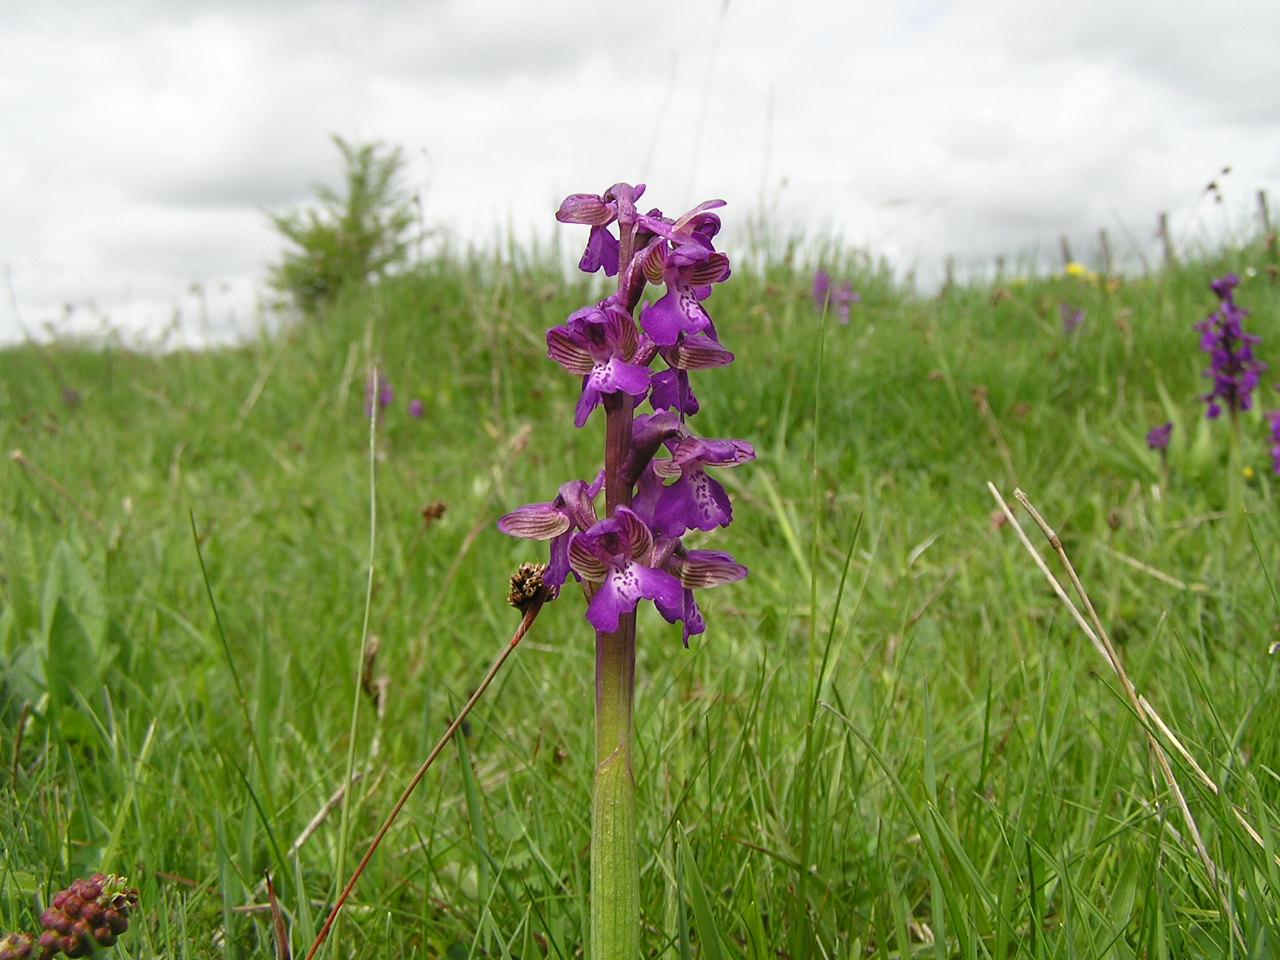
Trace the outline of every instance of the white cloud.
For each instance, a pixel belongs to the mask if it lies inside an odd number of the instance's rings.
[[[338,159],[328,135],[400,145],[409,163],[407,187],[425,194],[427,218],[460,239],[491,243],[507,231],[548,236],[559,197],[626,179],[647,179],[652,200],[672,212],[712,195],[731,200],[726,226],[768,208],[779,231],[826,230],[915,264],[955,254],[976,259],[1056,247],[1058,234],[1092,238],[1100,226],[1147,241],[1157,213],[1169,209],[1186,230],[1209,179],[1228,163],[1227,196],[1246,206],[1257,188],[1280,189],[1280,87],[1271,82],[1271,39],[1280,34],[1280,7],[1264,0],[1229,0],[1209,14],[1201,4],[1084,0],[1062,9],[1007,0],[979,5],[935,0],[870,5],[838,0],[651,1],[639,9],[604,7],[579,0],[384,0],[370,3],[239,0],[54,0],[10,14],[0,44],[0,178],[8,214],[0,249],[26,316],[60,316],[63,303],[93,303],[135,325],[166,322],[192,282],[246,293],[279,248],[261,212],[304,202],[315,180],[335,181]],[[13,319],[0,307],[0,341],[14,334]]]

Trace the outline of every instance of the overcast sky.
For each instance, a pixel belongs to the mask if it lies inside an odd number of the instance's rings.
[[[972,264],[1056,246],[1066,233],[1083,259],[1104,227],[1118,248],[1150,243],[1159,211],[1169,211],[1179,238],[1246,223],[1260,188],[1280,207],[1280,2],[1229,0],[1212,6],[1183,0],[1077,0],[1073,3],[819,0],[648,0],[634,5],[564,0],[48,0],[38,3],[0,1],[0,260],[8,287],[0,301],[0,342],[54,325],[80,331],[104,322],[155,335],[177,316],[189,341],[249,328],[265,267],[282,249],[263,213],[305,203],[316,181],[336,182],[339,164],[329,134],[402,146],[408,162],[405,186],[423,197],[427,225],[466,243],[552,235],[554,208],[567,192],[598,192],[617,180],[649,183],[646,200],[673,215],[709,196],[728,200],[723,247],[732,255],[749,219],[763,212],[776,232],[826,232],[928,274],[949,254]],[[1205,186],[1217,177],[1226,202],[1205,202]]]

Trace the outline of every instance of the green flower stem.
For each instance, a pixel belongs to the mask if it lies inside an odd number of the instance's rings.
[[[1232,547],[1237,550],[1243,547],[1242,543],[1244,512],[1244,479],[1241,443],[1240,415],[1238,410],[1230,408],[1231,432],[1228,467],[1227,504],[1227,527]]]
[[[635,614],[626,614],[614,633],[597,633],[596,684],[596,767],[593,795],[591,863],[591,960],[636,960],[640,953],[640,901],[635,778],[633,772],[633,709],[635,658]]]
[[[596,633],[596,768],[593,792],[591,860],[591,943],[590,960],[636,960],[640,953],[640,902],[635,779],[633,769],[633,719],[636,625],[635,613],[621,615],[617,631]],[[612,515],[618,506],[630,504],[631,490],[621,476],[621,468],[631,444],[633,401],[628,395],[614,393],[604,397],[606,417],[605,493],[607,515]]]

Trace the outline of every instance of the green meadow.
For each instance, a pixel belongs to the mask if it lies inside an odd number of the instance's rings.
[[[862,256],[798,247],[742,256],[708,305],[735,365],[696,374],[699,435],[751,440],[758,461],[719,474],[735,501],[735,523],[690,545],[733,552],[750,577],[700,594],[709,629],[690,646],[650,608],[640,612],[636,715],[646,955],[670,958],[1159,958],[1280,956],[1280,653],[1280,479],[1272,471],[1263,411],[1280,407],[1280,264],[1272,237],[1119,282],[1084,274],[971,281],[935,297],[912,294]],[[109,345],[26,345],[0,351],[0,450],[0,931],[33,929],[52,892],[94,871],[129,875],[142,901],[117,957],[232,958],[274,956],[268,872],[299,958],[395,799],[518,626],[506,582],[520,562],[545,559],[545,545],[501,536],[496,517],[599,469],[602,422],[571,427],[580,383],[546,358],[545,330],[606,291],[545,252],[509,250],[502,257],[445,254],[342,300],[322,318],[236,349],[151,354]],[[574,585],[544,611],[389,831],[322,952],[322,957],[581,958],[587,927],[594,648]],[[1229,420],[1206,421],[1197,323],[1217,307],[1209,281],[1231,269],[1244,277],[1236,295],[1273,368],[1234,440]],[[1081,607],[1051,544],[1013,496],[1022,490],[1057,533],[1139,702],[1036,565],[1015,525]],[[848,326],[815,311],[808,287],[818,262],[862,293]],[[365,383],[375,365],[397,396],[377,421],[365,416]],[[1167,460],[1146,447],[1147,430],[1173,422]],[[1064,331],[1062,304],[1086,316]]]

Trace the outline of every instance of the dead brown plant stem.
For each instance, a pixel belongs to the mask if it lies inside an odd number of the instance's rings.
[[[414,775],[385,819],[337,900],[310,950],[306,955],[306,960],[311,960],[325,940],[340,911],[376,850],[412,794],[440,753],[451,740],[468,715],[492,682],[507,659],[529,630],[547,598],[547,588],[543,587],[526,609],[518,628],[495,660],[489,671]]]
[[[83,519],[105,536],[108,532],[104,525],[91,513],[58,481],[31,460],[19,449],[16,449],[11,452],[11,460],[23,468],[50,488],[75,509]]]

